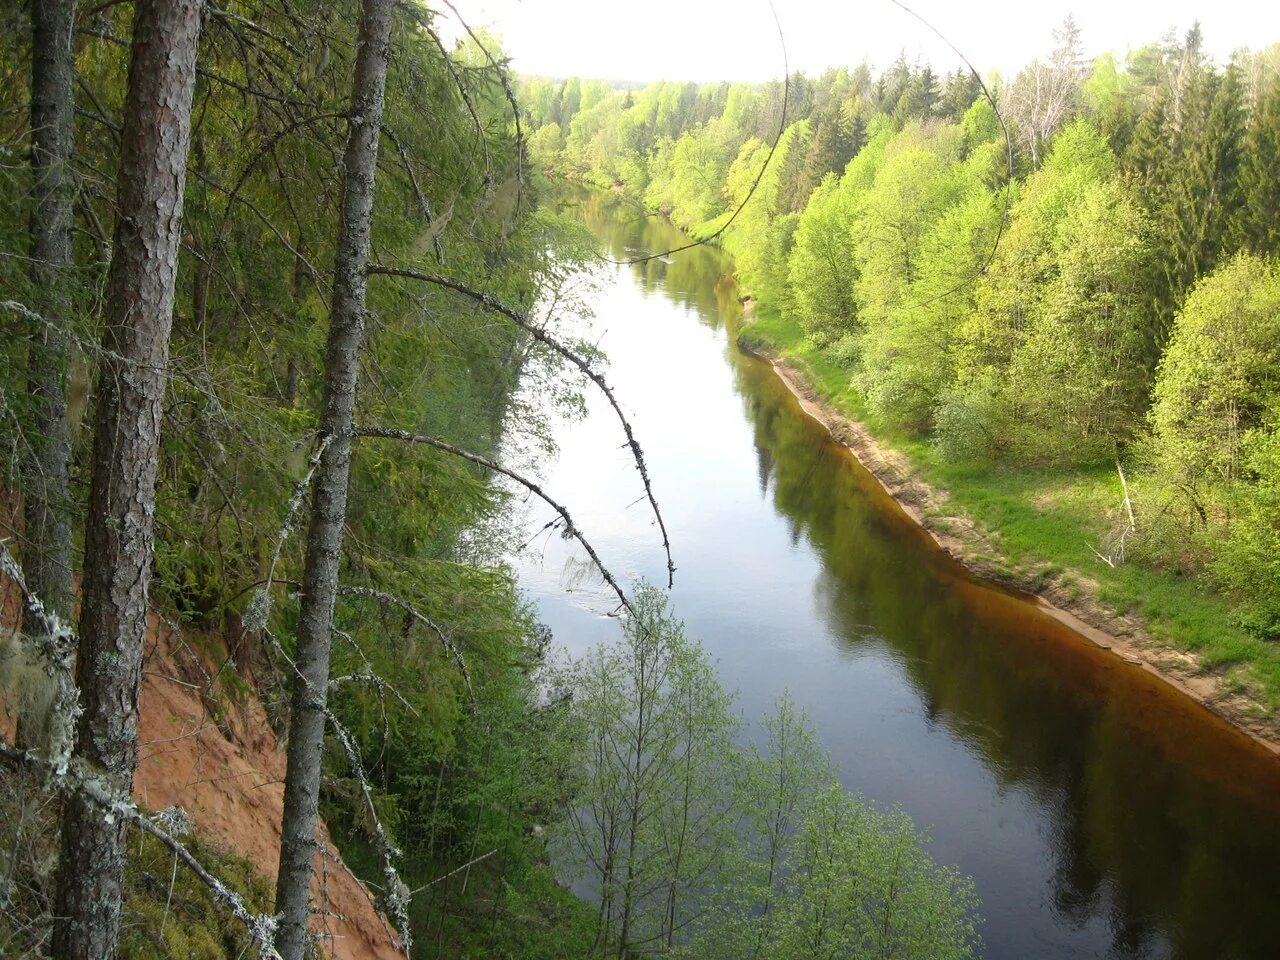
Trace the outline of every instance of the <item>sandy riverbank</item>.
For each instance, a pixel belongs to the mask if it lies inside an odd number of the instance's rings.
[[[1022,594],[1087,641],[1156,676],[1215,715],[1228,722],[1276,756],[1280,756],[1280,719],[1267,713],[1260,704],[1235,690],[1222,675],[1204,670],[1192,654],[1172,649],[1151,637],[1137,617],[1110,610],[1097,599],[1095,585],[1077,575],[1069,588],[1059,578],[1030,573],[1009,575],[1009,564],[997,563],[999,552],[985,532],[967,517],[953,515],[948,509],[948,494],[923,480],[907,456],[877,441],[862,424],[848,417],[813,391],[803,371],[786,360],[747,347],[743,349],[768,362],[797,399],[803,410],[826,428],[833,437],[846,447],[908,516],[929,534],[938,547],[975,576]]]

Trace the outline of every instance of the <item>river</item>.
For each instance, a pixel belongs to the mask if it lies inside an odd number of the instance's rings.
[[[678,566],[671,602],[692,636],[701,639],[749,721],[761,717],[785,688],[809,713],[849,788],[887,806],[900,805],[932,836],[931,855],[973,876],[981,899],[986,957],[1006,959],[1098,957],[1276,958],[1280,953],[1280,762],[1237,731],[1151,676],[1075,635],[1025,599],[976,581],[931,543],[848,452],[802,409],[769,365],[738,350],[734,339],[741,315],[730,259],[718,249],[699,247],[660,261],[601,269],[591,337],[609,357],[608,376],[643,444]],[[591,396],[586,418],[556,421],[557,454],[541,469],[547,491],[565,503],[615,575],[665,584],[665,557],[618,425],[602,398]],[[619,633],[609,592],[584,572],[584,557],[573,543],[545,533],[513,559],[522,586],[561,645],[575,653]],[[572,202],[607,253],[618,260],[684,242],[670,226],[604,195],[589,194]],[[531,506],[526,520],[534,530],[548,517]]]

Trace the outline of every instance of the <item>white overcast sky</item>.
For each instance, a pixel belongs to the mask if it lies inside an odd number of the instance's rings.
[[[782,75],[782,52],[768,0],[453,0],[472,26],[485,25],[499,34],[516,70],[522,73],[635,80],[764,80]],[[1051,48],[1051,31],[1070,12],[1077,18],[1088,53],[1122,52],[1157,39],[1172,27],[1181,34],[1199,18],[1208,52],[1222,61],[1238,47],[1262,48],[1280,40],[1280,3],[1275,0],[1039,0],[909,0],[908,5],[944,33],[984,75],[993,69],[1010,73]],[[865,60],[876,67],[887,66],[901,52],[945,70],[959,65],[956,57],[919,22],[887,0],[775,0],[791,67],[813,75],[831,66],[855,65]]]

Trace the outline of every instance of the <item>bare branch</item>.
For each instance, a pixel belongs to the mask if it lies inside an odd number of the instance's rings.
[[[622,605],[631,612],[632,607],[623,590],[606,567],[593,547],[573,522],[566,508],[553,499],[537,484],[489,459],[459,448],[435,438],[413,434],[401,430],[367,427],[357,427],[354,433],[358,436],[391,439],[431,446],[510,478],[525,487],[553,508],[563,520],[567,533],[575,538],[585,549],[605,580],[618,596]]]
[[[263,585],[250,603],[244,618],[245,628],[251,632],[265,627],[271,605],[270,589],[274,582],[274,574],[284,542],[292,531],[297,513],[321,459],[331,440],[331,436],[324,436],[309,461],[309,468],[306,474],[295,486],[294,493],[289,501]]]
[[[658,524],[667,558],[668,587],[673,586],[675,567],[671,553],[669,536],[654,494],[643,453],[628,420],[614,394],[602,375],[586,360],[573,350],[561,343],[523,312],[508,306],[492,294],[477,290],[455,279],[414,270],[371,263],[368,268],[369,273],[413,279],[450,289],[477,302],[489,310],[503,315],[530,334],[535,339],[571,363],[599,388],[608,400],[621,423],[630,449],[643,482],[645,493]],[[523,484],[522,478],[512,477]]]
[[[349,766],[359,785],[375,833],[375,843],[382,858],[385,886],[380,900],[392,918],[400,934],[401,948],[405,956],[409,958],[412,945],[412,935],[408,913],[409,903],[412,894],[397,872],[394,863],[402,853],[391,841],[382,824],[373,800],[372,791],[358,751],[349,733],[332,712],[326,707],[327,718],[344,752]]]
[[[478,857],[472,859],[449,872],[411,891],[413,895],[417,894],[485,860],[496,853],[497,849],[495,848]]]
[[[470,675],[464,657],[452,638],[441,626],[421,612],[418,608],[408,601],[394,595],[368,587],[356,585],[339,585],[339,592],[351,595],[367,597],[399,608],[435,633],[457,664],[473,701],[475,697]]]
[[[476,34],[451,0],[442,0],[447,6],[485,57],[498,76],[506,98],[511,108],[515,130],[517,194],[516,205],[517,217],[521,208],[523,191],[524,140],[518,103],[510,83],[510,77],[505,65],[499,63],[492,55],[486,46]]]
[[[54,686],[54,699],[51,707],[48,742],[48,762],[54,771],[60,774],[66,770],[74,747],[77,720],[82,710],[74,674],[74,666],[78,643],[75,631],[70,624],[64,623],[55,611],[47,610],[42,601],[28,589],[22,569],[10,552],[6,541],[0,540],[0,574],[9,579],[17,586],[22,596],[27,622],[38,625],[39,635],[25,637],[26,643],[33,649]]]
[[[790,70],[785,38],[773,0],[769,0],[770,11],[774,19],[780,43],[783,61],[783,99],[779,126],[772,145],[748,193],[726,221],[711,234],[674,248],[627,260],[615,260],[603,257],[609,263],[626,266],[643,264],[656,259],[664,259],[668,256],[710,243],[726,232],[755,194],[779,146],[787,126],[790,88]]]

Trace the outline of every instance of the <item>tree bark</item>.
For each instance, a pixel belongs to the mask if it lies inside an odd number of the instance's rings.
[[[66,268],[72,261],[72,231],[75,188],[70,164],[73,145],[74,92],[73,33],[76,0],[48,0],[33,5],[33,47],[31,88],[32,164],[34,184],[34,207],[30,223],[33,306],[44,322],[35,324],[28,350],[27,387],[31,412],[28,462],[23,490],[26,540],[23,557],[27,586],[43,602],[45,609],[65,621],[70,616],[72,604],[70,497],[68,479],[71,447],[67,408],[70,349]],[[27,614],[23,628],[30,634],[43,628]]]
[[[313,860],[330,659],[332,617],[336,599],[346,508],[360,349],[364,338],[366,291],[377,157],[382,119],[394,0],[363,0],[347,142],[344,159],[344,181],[329,334],[326,354],[320,434],[330,439],[316,470],[297,640],[296,673],[293,684],[276,911],[281,916],[277,944],[282,960],[302,960],[308,943],[308,903]]]
[[[118,215],[109,275],[93,446],[93,471],[87,520],[78,673],[83,709],[78,726],[77,755],[100,771],[105,788],[122,799],[129,798],[137,757],[138,694],[148,615],[148,580],[154,545],[155,488],[163,394],[165,388],[203,0],[139,0],[136,4],[118,186]],[[116,954],[125,858],[123,818],[107,819],[99,807],[73,795],[64,809],[53,955],[61,960],[111,960]]]

